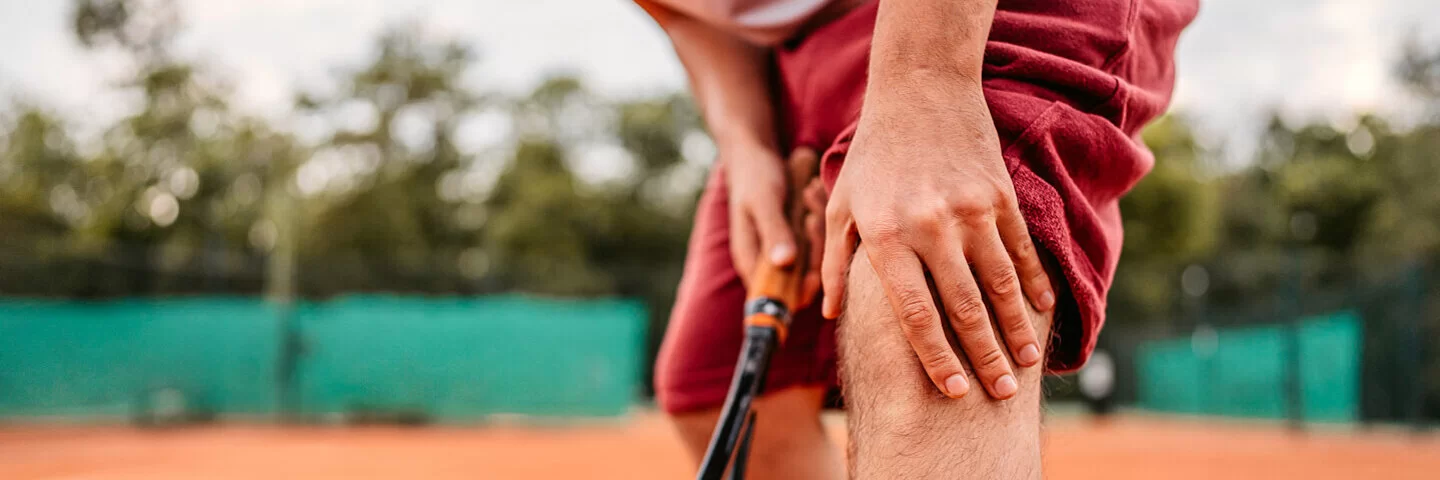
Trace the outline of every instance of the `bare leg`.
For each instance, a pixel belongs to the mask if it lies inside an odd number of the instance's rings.
[[[746,476],[751,479],[838,479],[844,476],[843,466],[838,450],[827,437],[820,422],[820,414],[823,406],[824,392],[823,387],[795,387],[768,394],[756,400],[757,423]],[[703,459],[720,411],[716,409],[704,411],[674,415],[671,418],[696,465]]]
[[[846,310],[840,323],[839,341],[842,382],[849,415],[851,476],[863,479],[905,478],[910,479],[946,478],[995,479],[1041,479],[1040,432],[1041,368],[1015,368],[1020,386],[1018,395],[1003,401],[992,400],[982,389],[974,388],[963,398],[951,399],[942,395],[925,375],[901,329],[862,247],[855,257],[849,277]],[[1053,319],[1035,312],[1036,332],[1048,332]],[[979,384],[967,362],[971,386]],[[1049,343],[1042,334],[1041,343]]]

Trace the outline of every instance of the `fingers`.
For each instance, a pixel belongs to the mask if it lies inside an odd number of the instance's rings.
[[[927,375],[941,392],[950,397],[957,398],[966,394],[970,388],[961,363],[945,333],[939,313],[933,302],[931,292],[925,278],[920,260],[914,252],[904,247],[882,247],[871,245],[867,251],[868,255],[905,336],[921,363]]]
[[[809,248],[809,258],[805,276],[802,282],[802,299],[807,302],[814,297],[821,287],[821,263],[823,256],[824,229],[823,210],[812,210],[807,211],[804,222]]]
[[[729,243],[732,256],[732,261],[743,282],[749,285],[749,278],[757,258],[758,242],[749,218],[744,214],[744,210],[737,205],[731,204],[729,212]]]
[[[802,199],[806,207],[807,212],[817,214],[823,218],[826,208],[827,196],[823,181],[817,178],[809,183],[804,190],[802,195]]]
[[[823,182],[817,179],[809,184],[801,194],[806,207],[804,224],[809,248],[809,258],[811,270],[817,273],[820,269],[825,237],[825,205],[827,197]]]
[[[851,214],[843,201],[836,201],[827,205],[825,227],[826,235],[822,257],[821,275],[824,294],[822,302],[822,315],[828,319],[838,319],[842,309],[849,266],[852,260],[858,237]]]
[[[827,197],[823,182],[817,178],[811,181],[802,193],[802,198],[806,207],[804,224],[807,241],[809,258],[802,290],[804,296],[807,300],[813,297],[821,288],[821,272],[823,255],[825,223],[824,219],[825,205]]]
[[[1008,356],[1003,352],[991,326],[992,322],[974,277],[960,248],[960,242],[937,242],[938,248],[931,252],[924,261],[930,268],[938,292],[945,307],[946,314],[961,348],[970,361],[972,370],[985,389],[996,399],[1006,399],[1018,392],[1018,383],[1011,370]]]
[[[1011,357],[1021,366],[1028,367],[1039,363],[1041,357],[1030,313],[1023,296],[1014,265],[998,234],[994,230],[982,231],[969,232],[973,241],[968,243],[967,258],[974,269],[991,307],[998,330],[1002,332]]]
[[[789,266],[795,259],[796,249],[794,245],[794,235],[790,228],[783,211],[783,204],[782,197],[778,196],[772,199],[768,198],[757,199],[749,206],[749,213],[757,231],[762,252],[766,257],[768,261],[777,266]]]
[[[1001,238],[1009,255],[1024,293],[1036,310],[1043,312],[1047,312],[1054,308],[1057,301],[1049,278],[1026,226],[1025,222],[1018,209],[1012,208],[1008,212],[1004,211],[997,217],[997,227]]]

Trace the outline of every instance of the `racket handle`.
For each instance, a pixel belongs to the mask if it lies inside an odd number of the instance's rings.
[[[747,295],[745,326],[770,326],[776,329],[782,343],[789,328],[791,310],[807,303],[807,299],[802,297],[803,281],[809,269],[809,259],[813,246],[809,244],[805,224],[807,209],[801,197],[803,191],[818,173],[819,159],[813,151],[807,148],[795,149],[787,163],[787,189],[784,206],[789,226],[796,245],[794,260],[789,266],[780,267],[769,261],[768,255],[761,254],[755,265]]]

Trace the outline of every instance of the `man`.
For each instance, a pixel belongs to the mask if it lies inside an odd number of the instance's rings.
[[[764,397],[757,402],[758,423],[749,472],[756,478],[839,478],[846,472],[840,456],[825,436],[818,418],[828,389],[842,384],[851,442],[849,474],[861,478],[1040,478],[1041,370],[1070,371],[1084,364],[1103,322],[1104,298],[1114,273],[1122,237],[1117,201],[1154,163],[1137,136],[1141,126],[1164,111],[1173,85],[1173,51],[1178,34],[1196,14],[1196,0],[811,0],[638,0],[670,36],[718,148],[720,158],[698,209],[686,271],[656,370],[658,398],[697,461],[702,456],[726,392],[742,336],[741,317],[745,278],[760,253],[781,264],[799,260],[781,212],[784,152],[803,147],[822,152],[822,176],[829,194],[824,226],[821,305],[798,313],[786,344],[775,356]]]

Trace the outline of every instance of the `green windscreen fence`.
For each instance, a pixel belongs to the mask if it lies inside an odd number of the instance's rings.
[[[299,413],[320,414],[365,411],[408,411],[439,420],[462,420],[496,414],[587,416],[622,414],[636,399],[640,388],[646,316],[642,303],[623,300],[573,300],[512,296],[472,298],[366,296],[302,303],[288,314],[256,298],[198,298],[85,302],[67,301],[0,300],[0,417],[133,415],[148,393],[164,388],[181,392],[189,404],[220,414],[268,414],[278,411],[282,398]],[[291,363],[283,361],[286,332],[292,332],[298,354]]]
[[[646,316],[641,303],[624,301],[544,301],[522,297],[435,300],[409,298],[353,297],[306,307],[299,315],[300,336],[305,340],[305,352],[298,371],[299,401],[304,411],[329,412],[363,409],[420,410],[438,418],[459,419],[502,413],[546,415],[611,415],[623,413],[635,402],[640,387]]]
[[[1262,418],[1287,418],[1293,394],[1305,420],[1323,422],[1349,422],[1358,420],[1362,332],[1360,320],[1355,314],[1349,312],[1302,320],[1295,327],[1272,326],[1220,329],[1214,335],[1152,342],[1141,345],[1137,357],[1137,378],[1140,407],[1151,410],[1177,413]],[[1291,376],[1291,368],[1298,368],[1298,376]]]
[[[278,333],[275,311],[259,300],[210,298],[166,300],[129,300],[98,302],[0,300],[0,416],[57,415],[64,416],[129,415],[149,390],[175,388],[206,408],[235,413],[260,413],[273,411]]]

